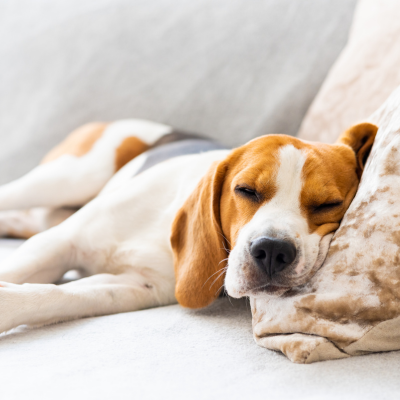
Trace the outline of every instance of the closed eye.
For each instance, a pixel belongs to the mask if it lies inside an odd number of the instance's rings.
[[[261,198],[261,196],[256,190],[251,188],[247,186],[241,186],[239,185],[235,187],[235,192],[240,195],[253,201],[259,202]]]
[[[327,212],[338,209],[339,208],[343,205],[343,201],[338,201],[340,200],[336,201],[332,201],[320,204],[320,205],[313,206],[313,211],[318,213]]]

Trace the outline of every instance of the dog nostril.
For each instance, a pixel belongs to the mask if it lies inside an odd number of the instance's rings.
[[[276,260],[280,263],[285,263],[285,258],[283,254],[278,254],[276,258]]]
[[[265,237],[260,237],[251,243],[250,248],[250,253],[255,260],[258,266],[271,277],[275,274],[281,271],[291,264],[296,259],[296,249],[293,243],[289,241],[282,240]]]
[[[260,249],[258,251],[257,250],[253,256],[258,259],[262,259],[266,258],[267,254],[264,250]]]

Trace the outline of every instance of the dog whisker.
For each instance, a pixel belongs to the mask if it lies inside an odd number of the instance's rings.
[[[209,280],[215,275],[227,268],[226,266],[224,267],[223,267],[211,275],[204,283],[202,287],[203,289],[205,285],[208,281]],[[224,261],[223,259],[221,262]]]
[[[228,257],[224,259],[219,262],[218,265],[225,261],[226,261],[230,258]]]
[[[219,249],[223,250],[221,249],[225,250],[228,254],[232,251],[229,249],[227,249],[224,243],[225,242],[222,242],[222,245],[223,247]]]
[[[231,247],[232,247],[232,246],[228,239],[220,232],[218,232],[227,242]]]
[[[217,294],[219,292],[224,285],[224,282],[218,289],[216,292]]]
[[[227,298],[228,296],[228,299],[231,305],[233,306],[233,304],[231,300],[231,298],[228,293],[226,289],[227,288],[224,288],[224,292],[226,296]]]
[[[211,288],[215,283],[226,271],[227,267],[225,267],[215,280],[213,282],[210,286],[210,289],[208,290],[211,290]]]

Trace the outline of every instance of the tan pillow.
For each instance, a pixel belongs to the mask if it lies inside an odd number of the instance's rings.
[[[298,134],[300,138],[331,143],[335,142],[339,133],[348,127],[358,122],[368,120],[368,116],[381,105],[390,94],[400,83],[400,0],[360,0],[356,10],[348,44],[334,65],[304,119]]]
[[[253,330],[256,342],[269,349],[281,351],[292,361],[300,363],[309,363],[323,360],[341,358],[373,352],[396,350],[400,349],[400,133],[400,86],[375,115],[379,129],[357,193],[332,241],[328,256],[321,268],[306,285],[297,288],[283,298],[251,299],[253,318]]]

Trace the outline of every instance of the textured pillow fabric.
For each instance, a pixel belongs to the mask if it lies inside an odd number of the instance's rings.
[[[33,167],[49,149],[64,138],[68,132],[89,121],[109,121],[126,118],[142,118],[172,125],[177,128],[208,134],[228,145],[239,145],[258,135],[273,132],[294,134],[329,69],[346,42],[356,0],[262,0],[258,1],[238,0],[40,0],[0,0],[0,183],[16,178]]]
[[[374,352],[400,349],[400,204],[399,200],[400,186],[400,86],[374,117],[379,129],[357,193],[332,241],[327,258],[321,268],[306,285],[296,288],[285,297],[266,300],[252,299],[253,331],[257,343],[270,349],[281,351],[294,362],[303,363],[346,357]]]
[[[400,0],[360,0],[355,13],[354,22],[351,30],[349,42],[332,68],[319,93],[308,111],[299,131],[298,136],[303,139],[333,143],[341,132],[349,126],[361,121],[366,121],[370,114],[380,106],[390,94],[400,83]]]

